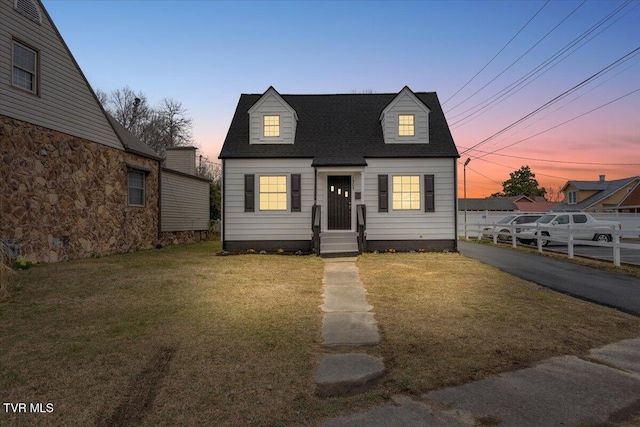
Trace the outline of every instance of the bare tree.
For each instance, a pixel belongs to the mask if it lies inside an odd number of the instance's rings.
[[[159,118],[159,124],[162,128],[164,139],[164,148],[189,145],[192,141],[191,130],[192,124],[192,120],[186,116],[187,111],[180,102],[176,101],[171,98],[164,98],[161,102],[160,107],[155,111]]]
[[[97,96],[107,112],[142,141],[159,154],[163,156],[166,148],[170,147],[190,145],[193,141],[191,132],[193,120],[186,115],[187,111],[181,103],[171,98],[164,98],[156,108],[150,106],[145,95],[141,92],[136,93],[126,85],[124,88],[115,90],[109,94],[100,90],[96,91]]]
[[[550,202],[556,202],[556,203],[560,202],[564,200],[564,193],[560,190],[562,190],[562,186],[559,186],[555,188],[549,187],[546,194],[546,199]]]

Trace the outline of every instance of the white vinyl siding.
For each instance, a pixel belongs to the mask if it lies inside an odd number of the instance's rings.
[[[425,106],[413,95],[408,91],[403,91],[398,96],[387,108],[382,115],[382,124],[384,139],[385,143],[429,143],[429,113]],[[407,116],[414,116],[414,136],[402,135],[398,135],[401,129],[407,129],[406,124],[401,123],[401,118]]]
[[[296,123],[294,112],[281,98],[276,92],[269,91],[249,110],[250,118],[250,144],[293,144],[295,139]],[[269,117],[278,117],[278,135],[264,133],[267,131],[265,119],[268,120],[271,126],[275,126],[273,122]],[[269,131],[273,132],[275,128],[271,127]]]
[[[367,207],[367,240],[420,240],[455,239],[455,223],[456,219],[455,198],[454,160],[449,158],[439,159],[374,159],[368,158],[365,176],[364,202]],[[425,212],[423,206],[418,210],[397,210],[389,209],[389,212],[378,212],[378,177],[381,173],[389,176],[390,190],[393,176],[420,176],[420,197],[424,199],[424,175],[434,175],[435,186],[434,190],[435,212]]]
[[[165,156],[164,167],[170,169],[188,174],[195,175],[196,173],[196,147],[180,147],[178,148],[168,148],[165,152]]]
[[[2,21],[0,28],[0,114],[116,148],[123,149],[122,145],[108,122],[86,82],[46,14],[42,13],[42,24],[40,25],[28,19],[13,9],[13,1],[1,1],[0,6],[0,14]],[[30,95],[12,85],[13,74],[11,57],[13,40],[16,40],[38,51],[37,81],[38,85],[37,96]]]
[[[229,241],[276,240],[311,240],[311,210],[313,203],[314,187],[314,171],[311,165],[311,159],[226,159],[225,164],[224,192],[223,197],[225,240]],[[254,174],[256,179],[255,192],[257,197],[259,189],[259,178],[263,176],[286,176],[289,184],[291,180],[291,174],[301,174],[301,212],[281,211],[259,211],[259,203],[257,199],[255,212],[245,212],[244,199],[244,184],[245,174]],[[290,186],[287,186],[287,206],[290,199]]]
[[[161,175],[161,232],[167,232],[201,230],[207,230],[209,226],[210,205],[209,201],[210,183],[199,179],[192,178],[163,169]]]

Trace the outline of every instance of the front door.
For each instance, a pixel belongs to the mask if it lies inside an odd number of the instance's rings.
[[[328,230],[351,230],[351,176],[328,176]]]

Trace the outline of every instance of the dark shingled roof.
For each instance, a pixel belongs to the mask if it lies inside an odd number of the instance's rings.
[[[429,120],[429,144],[408,143],[404,144],[384,144],[380,114],[398,94],[350,94],[328,95],[280,95],[296,111],[298,120],[294,144],[249,144],[249,109],[261,98],[262,94],[242,94],[239,101],[229,130],[219,157],[223,159],[236,158],[314,158],[313,166],[359,166],[366,165],[365,158],[455,157],[459,156],[436,93],[432,92],[427,93],[419,92],[414,94],[430,109]]]
[[[132,133],[123,126],[113,117],[109,113],[104,113],[125,148],[126,151],[156,160],[162,160],[162,158],[153,150],[147,145],[141,141]]]

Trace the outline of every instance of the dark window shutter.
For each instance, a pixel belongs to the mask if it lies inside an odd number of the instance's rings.
[[[254,212],[255,194],[254,188],[255,186],[255,178],[254,174],[246,174],[244,177],[244,185],[245,189],[244,193],[245,205],[245,212]]]
[[[378,207],[379,212],[388,212],[388,175],[378,175]]]
[[[291,212],[301,212],[301,174],[291,174]]]
[[[425,212],[435,212],[434,188],[434,175],[424,175],[425,199]]]

